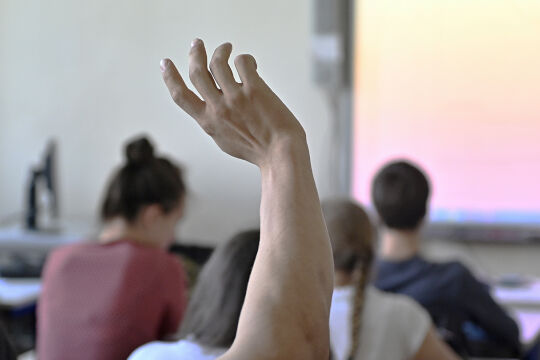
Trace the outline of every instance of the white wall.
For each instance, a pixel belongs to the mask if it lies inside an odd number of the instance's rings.
[[[320,191],[324,194],[329,192],[327,149],[330,118],[324,97],[310,80],[310,28],[311,0],[277,0],[262,2],[249,0],[193,1],[94,0],[90,1],[52,0],[1,0],[0,8],[0,219],[23,211],[24,187],[30,165],[38,161],[47,139],[54,136],[58,139],[62,214],[70,218],[94,219],[105,182],[113,167],[120,163],[122,142],[127,138],[142,132],[150,134],[161,151],[174,157],[186,166],[190,191],[189,209],[180,231],[181,238],[213,243],[222,241],[238,229],[257,224],[260,189],[257,168],[221,153],[215,144],[183,113],[173,104],[161,79],[159,60],[163,57],[172,57],[186,76],[187,54],[191,39],[201,37],[211,50],[224,41],[233,41],[234,53],[250,52],[257,58],[261,74],[297,115],[306,128],[311,148],[313,165]]]
[[[199,1],[141,0],[92,1],[48,0],[0,0],[0,222],[11,214],[21,214],[23,205],[23,191],[30,165],[37,162],[47,139],[53,136],[59,140],[60,160],[61,201],[63,216],[92,221],[95,217],[103,186],[113,167],[121,162],[121,145],[126,138],[142,132],[150,134],[161,151],[175,157],[185,165],[190,188],[190,199],[187,217],[180,228],[180,237],[211,243],[221,242],[238,229],[257,224],[260,192],[256,167],[223,155],[207,136],[173,104],[161,79],[159,59],[172,56],[186,76],[187,54],[191,40],[201,36],[211,49],[225,41],[233,41],[236,54],[249,51],[256,56],[261,74],[299,117],[308,133],[316,179],[322,196],[329,195],[331,180],[328,152],[330,117],[323,95],[310,81],[310,0],[277,0],[265,2],[243,0]],[[426,243],[426,252],[436,258],[460,257],[479,272],[497,275],[507,272],[540,274],[536,260],[540,251],[537,247],[466,246],[452,243]]]

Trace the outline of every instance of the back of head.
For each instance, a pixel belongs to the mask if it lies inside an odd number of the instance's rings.
[[[376,175],[372,184],[372,200],[381,220],[386,227],[399,230],[414,230],[420,225],[426,214],[430,188],[428,180],[426,176],[418,167],[407,161],[396,161],[388,164],[381,169]]]
[[[180,331],[180,337],[193,336],[195,341],[205,346],[227,348],[231,346],[236,334],[240,314],[243,304],[249,279],[258,249],[260,234],[258,230],[243,231],[236,235],[226,243],[218,247],[205,265],[199,276],[188,306]]]
[[[103,221],[107,221],[119,217],[131,222],[135,220],[140,210],[145,206],[155,204],[159,205],[165,214],[178,207],[185,194],[186,188],[182,176],[182,172],[180,168],[164,157],[155,157],[153,146],[146,137],[138,137],[128,143],[125,147],[125,164],[113,174],[107,188],[101,210],[101,217]]]
[[[348,359],[354,358],[360,345],[360,336],[365,295],[365,289],[367,285],[374,254],[373,244],[374,236],[373,227],[367,214],[363,208],[349,200],[334,199],[336,200],[327,200],[322,203],[322,209],[328,230],[333,252],[335,269],[352,276],[355,289],[352,305],[351,324],[351,346],[348,353]]]
[[[322,209],[328,230],[334,257],[334,265],[336,269],[350,273],[362,263],[369,267],[372,262],[374,254],[373,245],[374,231],[369,217],[362,207],[347,199],[334,199],[322,201]]]

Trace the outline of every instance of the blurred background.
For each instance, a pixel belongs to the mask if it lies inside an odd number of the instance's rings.
[[[192,38],[203,38],[209,52],[225,41],[233,42],[233,56],[247,52],[255,56],[261,76],[285,102],[306,129],[316,181],[321,197],[350,195],[369,206],[369,184],[376,169],[389,159],[406,157],[424,166],[434,186],[430,238],[424,250],[435,258],[459,258],[486,277],[539,277],[540,182],[540,69],[540,2],[533,0],[391,0],[335,1],[311,0],[257,2],[244,0],[146,1],[0,0],[0,244],[0,260],[13,261],[13,250],[31,266],[33,252],[42,255],[62,241],[72,241],[95,234],[100,227],[96,219],[103,189],[113,168],[122,164],[122,146],[128,138],[142,134],[150,135],[159,152],[176,159],[184,166],[189,190],[186,216],[177,230],[177,243],[183,246],[214,247],[241,229],[257,226],[260,194],[258,170],[253,166],[224,154],[170,98],[159,71],[159,59],[170,57],[187,80],[187,56]],[[54,160],[54,189],[59,215],[52,232],[26,231],[32,172],[45,164],[46,147],[52,139],[56,145]],[[43,218],[52,200],[41,189],[35,200]]]
[[[314,166],[319,186],[323,192],[329,191],[327,151],[330,115],[322,94],[314,87],[310,77],[311,1],[281,1],[255,5],[250,1],[97,1],[89,3],[66,1],[4,1],[0,3],[1,28],[0,87],[0,166],[3,175],[0,181],[0,219],[24,213],[25,194],[24,186],[28,179],[30,167],[38,162],[48,139],[55,138],[58,144],[58,176],[61,218],[91,220],[95,218],[103,187],[112,168],[120,164],[122,159],[122,145],[128,137],[142,133],[150,135],[161,152],[179,160],[186,169],[190,193],[187,217],[178,233],[180,237],[214,243],[226,238],[239,228],[257,224],[259,190],[257,169],[222,153],[210,138],[201,133],[198,125],[172,102],[161,78],[159,62],[162,57],[171,57],[187,79],[187,56],[192,38],[201,37],[210,51],[223,42],[232,41],[235,54],[249,52],[257,58],[261,74],[290,107],[308,131]]]

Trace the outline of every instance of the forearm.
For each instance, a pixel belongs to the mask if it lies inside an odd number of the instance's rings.
[[[254,336],[252,327],[248,325],[254,318],[263,325],[259,329],[266,334],[272,334],[267,340],[266,348],[273,351],[279,350],[291,356],[291,349],[296,352],[295,358],[315,359],[319,357],[327,359],[328,341],[328,318],[333,282],[333,267],[330,247],[310,164],[307,146],[304,139],[296,140],[279,149],[267,164],[261,166],[262,186],[261,213],[261,241],[257,258],[255,263],[238,329],[239,338],[243,332],[249,333],[260,342],[262,337]],[[278,359],[281,355],[273,353]]]
[[[228,64],[232,46],[226,43],[217,48],[210,62],[211,74],[208,70],[206,50],[201,40],[195,39],[190,50],[190,78],[203,99],[188,88],[173,63],[165,58],[160,64],[164,79],[175,102],[196,120],[222,150],[233,156],[251,162],[260,168],[262,177],[261,236],[259,250],[250,279],[233,347],[221,358],[238,360],[249,359],[328,359],[328,320],[333,282],[333,266],[329,241],[311,168],[304,131],[295,117],[259,76],[255,59],[249,55],[240,55],[234,60],[242,84],[237,83]]]

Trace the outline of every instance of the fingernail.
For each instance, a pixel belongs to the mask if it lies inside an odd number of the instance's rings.
[[[193,47],[202,42],[202,40],[198,38],[194,39],[191,43],[191,47]]]
[[[162,59],[160,62],[160,68],[161,72],[164,72],[166,69],[167,65],[167,61],[166,59]]]

